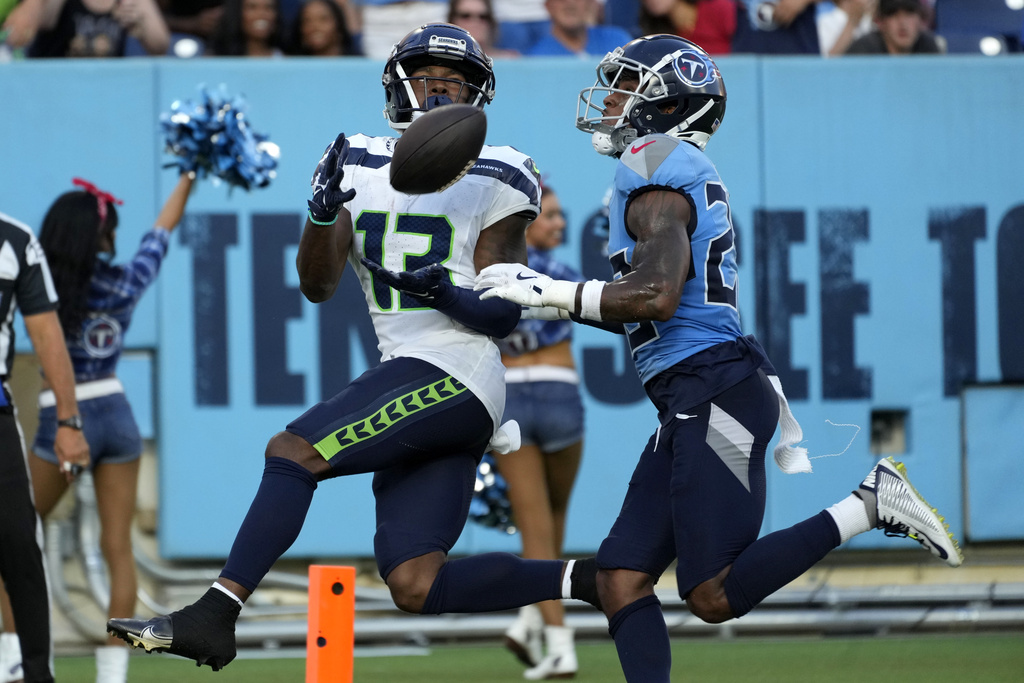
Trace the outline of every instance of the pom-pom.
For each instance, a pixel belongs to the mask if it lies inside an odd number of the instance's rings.
[[[266,187],[275,176],[280,151],[277,145],[269,141],[268,136],[254,131],[246,118],[247,103],[242,96],[229,97],[222,86],[217,94],[200,85],[200,101],[185,100],[172,103],[170,112],[161,114],[160,119],[166,143],[166,151],[178,158],[164,167],[178,167],[181,172],[195,172],[201,178],[209,175],[249,191],[253,187]]]
[[[510,503],[507,496],[507,483],[498,471],[493,456],[485,453],[477,470],[474,494],[470,504],[469,515],[471,520],[486,527],[496,528],[509,534],[514,534],[518,531],[515,526]]]

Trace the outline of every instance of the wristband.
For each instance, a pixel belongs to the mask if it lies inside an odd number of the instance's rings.
[[[582,289],[579,314],[581,318],[598,322],[603,322],[600,311],[601,298],[606,282],[598,280],[591,280],[582,285]]]
[[[541,296],[542,304],[546,306],[553,306],[570,311],[576,311],[576,296],[579,283],[570,281],[554,280],[545,288]]]
[[[328,222],[324,222],[320,221],[313,217],[311,210],[307,210],[309,221],[317,225],[324,226],[328,226],[333,225],[337,222],[338,214],[336,214],[332,220]]]

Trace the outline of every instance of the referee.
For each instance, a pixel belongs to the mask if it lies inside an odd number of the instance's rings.
[[[70,480],[89,463],[89,447],[82,433],[75,394],[74,374],[56,311],[58,302],[43,250],[29,227],[0,212],[0,380],[2,387],[0,394],[0,573],[10,598],[21,648],[23,675],[26,683],[49,683],[53,681],[49,602],[42,551],[42,527],[34,508],[22,436],[7,383],[15,353],[13,321],[16,309],[20,309],[44,374],[55,392],[59,426],[55,447],[62,469]]]

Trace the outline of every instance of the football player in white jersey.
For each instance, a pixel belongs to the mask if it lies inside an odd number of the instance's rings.
[[[134,646],[181,655],[218,670],[235,657],[234,625],[243,603],[299,533],[319,480],[372,471],[377,519],[374,556],[398,608],[415,613],[502,611],[568,594],[573,564],[555,560],[524,560],[508,553],[491,553],[450,561],[446,557],[466,523],[478,463],[486,449],[518,449],[518,429],[498,429],[504,406],[504,369],[492,338],[508,335],[520,320],[520,306],[500,299],[484,301],[471,287],[479,270],[500,262],[526,263],[525,229],[540,211],[539,177],[531,159],[510,147],[485,147],[476,165],[452,187],[434,194],[406,195],[391,188],[388,169],[397,138],[342,134],[328,147],[313,176],[313,193],[297,259],[301,290],[310,301],[323,302],[333,295],[346,265],[357,273],[377,333],[382,360],[333,398],[314,406],[269,441],[263,479],[218,580],[199,601],[179,611],[148,620],[110,619],[108,629]],[[491,61],[467,31],[448,24],[426,24],[397,43],[383,73],[387,120],[399,132],[423,111],[453,103],[488,104],[495,93]]]

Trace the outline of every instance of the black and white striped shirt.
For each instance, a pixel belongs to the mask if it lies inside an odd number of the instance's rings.
[[[20,310],[24,316],[51,311],[57,308],[58,298],[43,250],[32,230],[26,225],[0,212],[0,379],[6,380],[11,370],[15,352],[15,337],[13,323],[16,310]],[[7,402],[0,393],[0,403]]]

